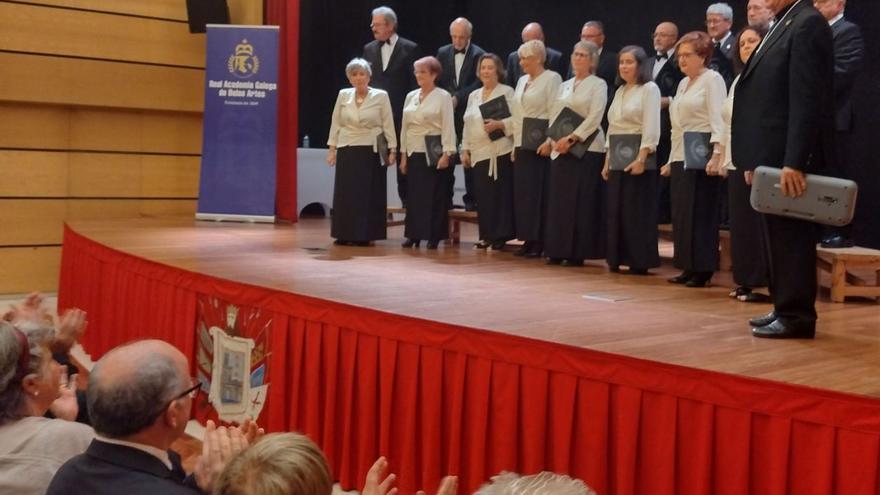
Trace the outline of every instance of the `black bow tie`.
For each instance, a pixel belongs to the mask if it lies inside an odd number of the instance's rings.
[[[392,43],[390,39],[390,38],[384,41],[384,43],[388,45],[391,45]]]
[[[667,59],[668,57],[668,55],[666,53],[658,52],[655,57],[657,62],[661,61],[663,59]]]
[[[466,54],[466,48],[462,49],[454,49],[454,54]]]

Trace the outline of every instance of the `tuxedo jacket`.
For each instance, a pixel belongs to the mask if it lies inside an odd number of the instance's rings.
[[[388,91],[397,132],[400,130],[403,105],[407,93],[416,87],[413,64],[421,55],[418,45],[414,42],[399,36],[391,55],[387,68],[383,70],[381,51],[382,42],[374,40],[366,44],[363,49],[363,58],[371,64],[372,72],[370,86]]]
[[[708,67],[712,70],[714,70],[720,74],[724,80],[727,88],[730,89],[734,76],[734,71],[731,59],[720,49],[715,49],[710,60]]]
[[[831,27],[833,38],[834,62],[834,87],[835,127],[836,131],[850,131],[852,127],[853,114],[851,101],[853,88],[856,78],[862,67],[864,52],[864,43],[859,27],[844,18],[838,21]]]
[[[752,170],[761,165],[777,167],[787,166],[804,171],[815,170],[827,164],[832,147],[828,140],[832,135],[832,93],[833,59],[831,30],[826,20],[813,7],[809,0],[801,0],[789,8],[787,15],[780,13],[780,20],[746,64],[735,89],[731,136],[733,161],[739,169]]]
[[[467,105],[468,98],[471,92],[481,86],[481,82],[477,76],[477,61],[485,52],[482,48],[471,42],[466,50],[457,83],[455,75],[455,51],[451,44],[445,45],[438,50],[437,57],[442,67],[442,72],[437,82],[438,86],[444,89],[457,99],[457,105],[454,109],[454,117],[456,132],[459,141],[461,140],[463,125],[463,118]]]
[[[185,479],[178,455],[169,451],[173,467],[171,471],[156,457],[134,448],[93,440],[86,452],[70,459],[58,470],[47,490],[47,495],[152,495],[156,494],[173,495],[197,495],[201,493],[191,476]]]
[[[680,82],[684,77],[677,64],[674,55],[670,57],[659,71],[654,81],[660,90],[661,97],[671,97],[675,95]],[[668,108],[661,110],[661,141],[669,141],[671,138],[671,124]],[[655,57],[649,57],[647,70],[653,73],[653,68],[657,61]]]
[[[519,79],[522,77],[523,73],[520,65],[518,52],[515,50],[508,55],[506,70],[507,76],[506,80],[508,85],[515,88]],[[545,69],[557,72],[560,76],[564,76],[565,72],[565,64],[561,52],[550,47],[546,47]]]

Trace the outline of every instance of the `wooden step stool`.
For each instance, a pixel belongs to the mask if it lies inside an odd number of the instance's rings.
[[[461,229],[460,223],[463,222],[475,224],[478,224],[478,215],[476,211],[469,211],[457,209],[453,209],[448,211],[449,223],[449,232],[448,237],[453,245],[460,245]]]
[[[830,282],[831,300],[835,302],[844,302],[846,296],[856,296],[871,297],[880,302],[880,250],[858,247],[832,249],[817,247],[817,280],[821,280],[821,272],[825,271],[831,274]],[[848,271],[856,268],[873,270],[875,274],[875,280],[872,286],[866,280],[853,274]]]

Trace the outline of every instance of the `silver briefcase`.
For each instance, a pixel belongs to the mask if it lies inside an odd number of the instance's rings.
[[[761,166],[754,170],[750,200],[752,207],[758,212],[800,219],[827,225],[840,226],[849,224],[853,218],[858,188],[857,184],[850,180],[810,174],[806,175],[807,185],[805,193],[796,199],[783,195],[779,183],[782,169],[771,167]]]

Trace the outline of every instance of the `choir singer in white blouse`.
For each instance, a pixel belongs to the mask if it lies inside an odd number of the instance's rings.
[[[647,275],[649,269],[660,265],[658,246],[657,223],[658,206],[657,195],[658,171],[644,169],[649,156],[655,153],[660,137],[660,91],[657,85],[653,82],[645,51],[639,46],[627,46],[620,51],[618,57],[618,74],[620,85],[616,92],[608,113],[609,128],[607,133],[606,148],[610,145],[610,136],[636,134],[641,136],[639,151],[635,159],[622,171],[610,171],[609,152],[606,156],[602,174],[608,183],[608,220],[606,260],[612,272],[618,272],[620,264],[628,266],[630,275]]]
[[[561,84],[552,107],[551,127],[565,108],[572,110],[584,120],[568,135],[552,143],[547,220],[544,249],[549,264],[583,265],[584,259],[601,259],[605,257],[606,242],[605,235],[605,212],[606,194],[601,172],[604,164],[605,138],[601,127],[601,123],[607,100],[607,82],[593,74],[598,64],[599,55],[597,45],[590,41],[581,41],[574,45],[570,62],[575,76]],[[579,143],[587,144],[587,150],[580,159],[570,152],[571,147]]]
[[[376,240],[386,238],[386,170],[382,163],[391,164],[395,163],[397,143],[390,100],[386,91],[369,87],[371,72],[370,64],[365,59],[355,58],[346,65],[346,74],[352,87],[340,90],[333,111],[328,141],[329,148],[327,161],[330,166],[336,165],[331,232],[336,244],[365,246]],[[383,136],[388,148],[388,155],[380,160],[378,142]]]
[[[497,98],[506,100],[508,108],[513,109],[514,89],[500,82],[505,80],[504,67],[500,58],[492,53],[486,53],[477,60],[477,75],[483,85],[469,94],[464,120],[461,160],[465,167],[473,167],[473,176],[476,193],[480,241],[475,247],[481,249],[502,250],[506,242],[515,237],[513,210],[513,172],[511,168],[511,153],[513,149],[513,116],[501,120],[484,119],[479,106]],[[489,133],[502,130],[504,136],[492,141]]]
[[[708,69],[714,48],[711,38],[704,32],[694,31],[682,36],[676,47],[676,59],[684,76],[670,105],[672,148],[669,161],[660,171],[665,176],[671,176],[671,198],[675,267],[682,270],[681,274],[668,280],[672,283],[684,284],[688,287],[706,287],[719,264],[719,215],[723,150],[722,143],[724,127],[721,111],[728,92],[723,78],[718,72]],[[685,150],[684,136],[686,132],[708,133],[712,156],[704,169],[684,169]]]
[[[405,222],[405,240],[402,247],[417,247],[422,239],[427,240],[427,249],[436,249],[440,240],[446,238],[448,233],[448,192],[441,171],[449,167],[450,161],[456,150],[456,138],[454,126],[452,97],[448,92],[435,85],[442,69],[439,61],[435,57],[427,56],[414,61],[414,73],[419,89],[413,90],[406,96],[403,111],[400,148],[401,152],[400,165],[402,173],[407,174],[407,210]],[[439,136],[443,150],[436,163],[429,163],[426,152],[426,140],[427,136]]]
[[[549,138],[534,151],[523,148],[523,118],[529,118],[549,120],[551,107],[562,81],[559,74],[544,68],[546,53],[544,43],[539,40],[532,40],[524,43],[517,49],[524,75],[517,81],[513,108],[515,130],[514,139],[514,194],[516,237],[524,242],[523,247],[514,254],[529,257],[541,257],[543,250],[544,222],[546,212],[549,160],[552,148]]]

